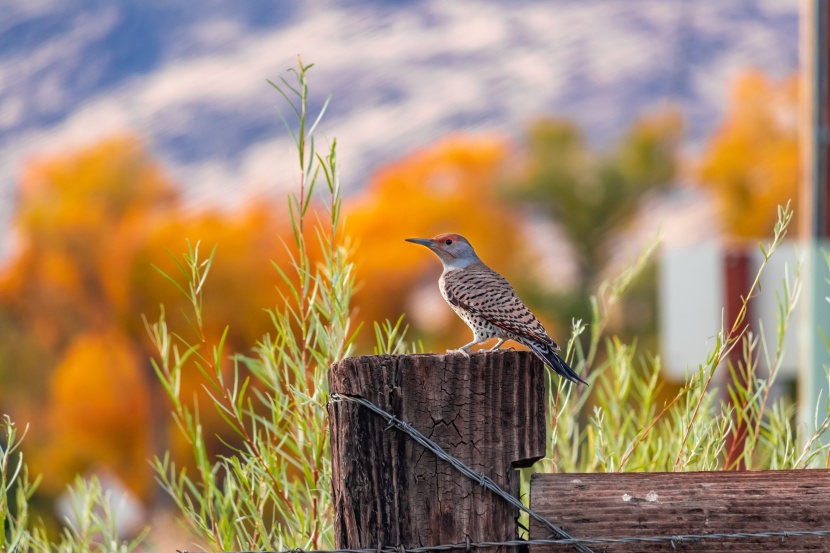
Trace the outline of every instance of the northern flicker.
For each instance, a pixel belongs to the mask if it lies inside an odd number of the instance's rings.
[[[512,340],[526,346],[548,366],[568,381],[586,383],[557,353],[559,347],[547,334],[543,326],[517,295],[507,280],[480,260],[470,243],[462,236],[455,234],[442,234],[430,239],[409,237],[406,241],[425,246],[438,255],[443,265],[443,272],[439,280],[439,288],[443,297],[457,314],[473,330],[473,341],[456,350],[449,350],[448,353],[459,352],[469,357],[469,348],[496,337],[498,341],[489,351],[497,350],[506,340]]]

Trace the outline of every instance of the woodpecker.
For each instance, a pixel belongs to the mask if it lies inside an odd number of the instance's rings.
[[[549,367],[568,381],[588,384],[556,353],[560,348],[548,335],[540,322],[519,298],[507,280],[482,262],[467,239],[457,234],[440,234],[433,239],[407,237],[406,241],[424,246],[436,253],[443,264],[443,272],[439,280],[439,288],[443,297],[461,319],[469,326],[473,333],[473,341],[456,350],[450,350],[446,353],[460,353],[468,357],[470,348],[495,337],[499,341],[487,351],[497,351],[505,341],[511,340],[526,346]]]

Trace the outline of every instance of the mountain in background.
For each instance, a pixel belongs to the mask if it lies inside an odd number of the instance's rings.
[[[686,138],[693,147],[709,134],[723,111],[733,75],[750,65],[777,77],[796,71],[798,58],[798,3],[788,0],[586,0],[479,2],[353,0],[194,2],[179,0],[103,1],[37,0],[0,2],[0,228],[8,228],[20,169],[32,157],[59,153],[117,133],[136,133],[187,192],[194,205],[232,205],[260,194],[279,192],[294,179],[288,140],[277,111],[285,106],[266,80],[282,77],[298,56],[317,65],[311,74],[313,106],[320,107],[329,92],[334,94],[323,129],[323,138],[337,136],[346,190],[358,190],[376,167],[453,132],[498,132],[517,138],[526,124],[539,114],[574,118],[599,145],[617,136],[635,116],[667,101],[678,105],[686,118]]]

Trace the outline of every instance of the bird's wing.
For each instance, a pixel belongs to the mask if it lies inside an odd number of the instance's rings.
[[[488,267],[482,265],[461,270],[450,271],[444,275],[446,292],[449,303],[467,311],[512,334],[529,338],[559,350],[559,347],[548,335],[540,322],[520,299],[506,279]]]

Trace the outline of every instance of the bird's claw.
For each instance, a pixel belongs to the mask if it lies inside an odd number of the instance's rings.
[[[490,348],[490,349],[486,351],[491,352],[500,352],[498,351],[507,352],[511,352],[516,351],[514,347],[510,346],[505,348],[499,347]]]
[[[458,348],[460,349],[453,349],[447,350],[446,354],[452,354],[459,353],[466,357],[466,358],[470,358],[470,354],[468,351]]]

